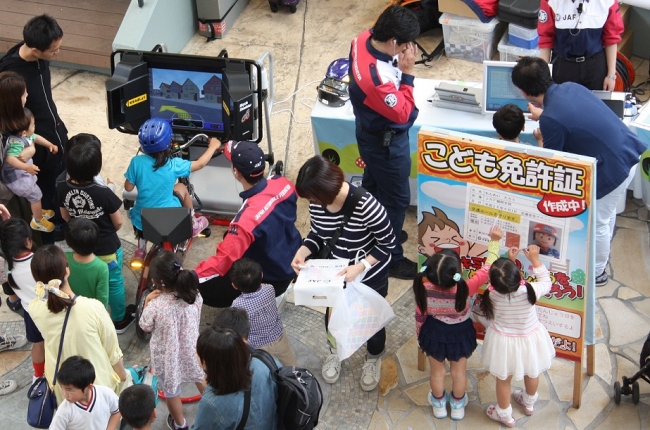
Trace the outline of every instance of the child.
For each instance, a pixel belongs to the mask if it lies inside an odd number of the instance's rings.
[[[150,430],[152,424],[156,417],[156,409],[154,392],[148,385],[138,384],[129,387],[122,391],[119,397],[119,408],[124,422],[135,430]]]
[[[89,142],[97,145],[101,151],[101,143],[93,134],[80,133],[72,139],[68,141],[66,151],[68,151],[77,143]],[[107,177],[105,180],[102,176],[100,172],[99,174],[94,177],[93,180],[97,185],[108,187],[114,194],[116,191],[116,185]],[[66,168],[56,179],[56,186],[67,181],[70,177]]]
[[[233,301],[232,307],[243,308],[248,314],[250,325],[250,331],[247,341],[252,347],[262,349],[274,356],[285,366],[297,366],[296,358],[285,332],[279,315],[275,298],[275,289],[269,284],[262,284],[262,267],[256,262],[247,258],[243,258],[234,262],[230,271],[230,278],[235,289],[243,293]]]
[[[560,258],[560,253],[554,247],[557,242],[557,230],[551,226],[540,223],[535,225],[533,232],[533,241],[540,249],[540,255],[549,256],[556,258]]]
[[[525,127],[525,117],[521,108],[513,104],[506,104],[498,110],[493,116],[493,125],[498,135],[499,139],[519,143],[521,142],[518,137],[521,131],[524,131]]]
[[[488,279],[488,267],[498,257],[499,241],[503,234],[497,225],[490,230],[491,241],[488,246],[488,256],[484,266],[467,281],[462,279],[461,259],[457,253],[451,250],[444,250],[427,259],[420,274],[416,275],[413,283],[416,305],[416,331],[420,347],[429,359],[431,376],[430,381],[431,390],[428,399],[433,408],[433,413],[436,418],[445,418],[447,414],[446,404],[449,397],[452,420],[459,420],[463,418],[468,399],[465,392],[467,381],[466,370],[467,360],[476,348],[476,333],[470,317],[470,299]],[[446,372],[445,360],[449,361],[453,384],[451,393],[445,393],[444,380]]]
[[[122,270],[123,253],[120,240],[117,233],[122,224],[122,217],[119,211],[122,202],[110,189],[94,182],[94,178],[101,172],[102,158],[99,139],[91,134],[79,134],[72,137],[66,157],[66,163],[70,179],[57,185],[57,199],[63,219],[68,222],[73,218],[81,217],[92,220],[99,229],[100,240],[94,252],[100,260],[107,264],[109,275],[109,291],[108,300],[111,318],[118,334],[124,333],[133,321],[135,308],[132,304],[127,308]]]
[[[0,224],[0,246],[6,262],[8,275],[7,281],[12,291],[26,306],[37,297],[33,287],[37,283],[33,278],[30,265],[33,255],[32,250],[32,232],[27,222],[19,218],[10,218]],[[27,341],[33,342],[31,354],[34,372],[33,380],[44,375],[45,361],[45,349],[44,340],[26,308],[23,308],[23,316]]]
[[[69,284],[75,294],[82,296],[99,300],[107,309],[109,302],[109,275],[108,266],[93,253],[99,242],[99,229],[93,221],[83,218],[72,218],[68,224],[65,234],[66,243],[74,252],[65,252],[70,269]]]
[[[150,275],[156,289],[147,296],[139,324],[142,329],[152,333],[150,344],[152,371],[159,379],[159,385],[164,392],[169,413],[167,422],[170,429],[188,429],[188,424],[184,417],[180,395],[182,382],[194,382],[202,393],[204,374],[196,354],[196,343],[199,333],[199,325],[203,300],[198,290],[198,282],[191,270],[183,270],[176,255],[168,251],[161,251],[150,263]]]
[[[497,405],[488,406],[487,413],[488,417],[509,427],[515,427],[516,421],[512,416],[512,408],[510,404],[512,377],[516,380],[524,379],[525,391],[517,390],[513,393],[514,399],[523,406],[526,415],[533,415],[540,374],[550,368],[555,352],[549,333],[539,320],[534,306],[537,299],[549,292],[552,285],[548,270],[539,260],[539,247],[530,244],[527,249],[521,250],[533,266],[533,273],[538,281],[530,283],[523,278],[514,260],[519,251],[516,247],[508,251],[509,258],[500,258],[492,266],[489,273],[490,285],[483,295],[483,310],[487,319],[492,321],[486,332],[483,345],[483,363],[496,378]]]
[[[144,154],[133,157],[125,175],[124,189],[131,192],[136,186],[138,195],[134,206],[131,210],[131,219],[138,241],[138,247],[130,264],[143,261],[146,251],[146,242],[142,237],[141,208],[188,207],[193,212],[192,198],[184,185],[176,182],[178,178],[189,176],[191,172],[199,170],[207,164],[222,143],[215,138],[211,138],[207,149],[196,161],[190,161],[177,157],[171,158],[169,148],[172,142],[172,129],[167,121],[159,118],[153,118],[148,120],[140,127],[138,135],[141,149]],[[193,225],[193,236],[197,236],[209,223],[205,217],[192,217]]]
[[[121,417],[119,406],[119,397],[109,388],[93,384],[95,377],[95,370],[90,361],[80,356],[71,356],[60,364],[56,382],[60,387],[65,401],[59,404],[55,415],[50,426],[50,430],[113,430],[118,428]]]
[[[14,194],[27,199],[31,206],[32,216],[30,227],[35,230],[46,232],[52,232],[55,225],[48,220],[55,215],[53,210],[44,210],[41,205],[42,193],[36,182],[39,169],[30,158],[27,162],[22,162],[18,157],[25,148],[35,143],[45,147],[53,154],[57,153],[58,147],[40,136],[34,134],[35,126],[34,116],[29,109],[25,109],[25,118],[20,130],[10,131],[4,146],[4,162],[2,166],[2,179],[5,184]]]

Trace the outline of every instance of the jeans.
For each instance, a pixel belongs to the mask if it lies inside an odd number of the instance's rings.
[[[397,238],[396,244],[392,251],[392,265],[403,259],[403,248],[399,240],[405,217],[405,213],[410,203],[410,195],[409,178],[411,170],[411,157],[408,132],[404,132],[396,136],[391,142],[389,146],[382,146],[380,137],[368,133],[362,129],[361,125],[357,122],[356,135],[360,155],[366,165],[363,176],[362,186],[376,198],[385,208],[394,233]]]
[[[615,189],[608,194],[596,200],[596,206],[595,219],[596,223],[595,244],[596,251],[595,260],[595,276],[600,275],[605,269],[609,257],[612,239],[614,231],[616,216],[616,207],[621,198],[625,198],[626,191],[629,184],[633,178],[635,170],[635,166],[626,180]]]

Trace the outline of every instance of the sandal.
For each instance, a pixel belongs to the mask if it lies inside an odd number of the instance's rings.
[[[509,420],[504,417],[500,417],[496,409],[496,405],[490,405],[486,411],[487,416],[491,419],[497,422],[501,423],[507,427],[511,428],[515,426],[516,421],[510,414]]]
[[[523,395],[524,391],[522,390],[517,390],[513,392],[513,397],[520,405],[524,407],[524,411],[527,416],[529,416],[533,415],[534,411],[534,405],[527,405],[524,401]]]

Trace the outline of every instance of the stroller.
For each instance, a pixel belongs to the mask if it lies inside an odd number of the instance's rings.
[[[621,400],[621,395],[628,395],[632,394],[632,399],[634,404],[638,404],[640,399],[639,385],[638,380],[642,379],[649,383],[650,383],[650,333],[644,343],[640,355],[640,370],[631,377],[622,376],[622,384],[617,380],[614,384],[614,400],[616,404],[620,404]]]

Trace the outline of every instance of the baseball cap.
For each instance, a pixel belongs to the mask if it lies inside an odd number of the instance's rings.
[[[263,174],[265,167],[264,154],[263,152],[256,143],[247,141],[230,141],[225,145],[224,153],[227,159],[230,160],[234,167],[245,176],[250,176],[254,177]]]

